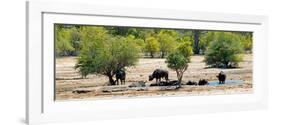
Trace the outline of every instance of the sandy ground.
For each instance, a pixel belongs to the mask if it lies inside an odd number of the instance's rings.
[[[123,91],[119,91],[103,92],[101,89],[105,88],[108,81],[107,77],[100,75],[89,75],[86,79],[82,79],[78,72],[73,68],[77,60],[75,57],[65,57],[56,59],[56,100],[62,100],[85,99],[95,99],[133,97],[168,96],[195,95],[225,94],[235,94],[252,93],[252,55],[249,54],[244,56],[243,62],[239,63],[239,68],[231,69],[205,68],[207,67],[203,61],[204,57],[202,56],[192,56],[191,61],[188,69],[185,73],[183,77],[183,83],[189,80],[196,81],[203,78],[209,81],[213,81],[217,80],[216,76],[220,71],[224,71],[227,75],[227,80],[242,80],[245,82],[242,84],[233,85],[203,86],[183,86],[182,88],[175,90],[162,90],[157,87],[150,87],[143,90],[130,89],[126,89]],[[140,81],[147,81],[146,85],[156,81],[148,81],[148,76],[152,73],[154,69],[159,68],[169,70],[169,79],[176,79],[176,73],[172,70],[168,69],[165,63],[165,59],[157,59],[141,58],[136,66],[127,68],[126,74],[126,84],[123,86],[114,86],[118,88],[122,87],[125,88],[132,83]],[[78,94],[71,92],[76,89],[80,89],[91,90],[90,92]]]

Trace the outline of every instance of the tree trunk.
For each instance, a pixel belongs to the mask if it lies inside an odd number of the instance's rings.
[[[152,58],[154,58],[153,52],[150,52],[151,59]]]
[[[200,31],[199,30],[195,30],[193,31],[194,39],[193,47],[194,49],[194,54],[199,54],[200,50],[199,49],[199,43]]]
[[[161,58],[164,58],[165,54],[165,52],[161,52]]]
[[[115,85],[115,80],[114,82],[113,76],[109,75],[111,76],[108,76],[110,85]]]
[[[179,84],[179,87],[181,87],[181,85],[183,73],[181,73],[178,71],[176,71]]]
[[[181,86],[182,82],[181,84],[183,75],[181,75],[179,79],[179,87],[181,87]]]

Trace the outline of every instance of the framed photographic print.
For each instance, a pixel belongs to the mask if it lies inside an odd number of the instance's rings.
[[[192,114],[197,113],[262,109],[267,107],[267,69],[266,65],[267,53],[267,43],[266,39],[267,29],[267,16],[231,14],[169,10],[142,8],[136,8],[82,4],[39,2],[30,1],[26,5],[27,16],[26,21],[27,72],[26,77],[27,100],[26,115],[28,124],[34,124],[50,122],[57,122],[143,117]]]

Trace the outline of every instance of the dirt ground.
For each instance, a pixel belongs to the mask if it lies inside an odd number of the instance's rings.
[[[100,75],[90,75],[85,79],[81,79],[81,77],[77,70],[73,69],[77,59],[76,57],[65,57],[56,59],[56,81],[55,85],[56,93],[56,100],[90,99],[118,98],[129,97],[171,96],[192,95],[200,95],[223,94],[235,94],[252,93],[252,55],[248,54],[244,56],[243,62],[239,62],[239,68],[228,69],[208,68],[203,61],[204,57],[202,56],[192,56],[188,69],[184,74],[183,79],[183,83],[184,83],[190,80],[193,81],[197,81],[200,79],[205,79],[209,81],[215,81],[217,80],[216,76],[220,71],[224,71],[227,76],[227,80],[242,80],[245,82],[242,84],[226,85],[209,86],[211,85],[199,86],[195,86],[185,85],[178,89],[166,90],[168,89],[163,90],[158,87],[147,87],[144,89],[128,89],[127,86],[133,83],[141,81],[147,81],[146,84],[150,84],[156,81],[148,81],[148,76],[152,73],[154,69],[158,68],[165,69],[169,71],[169,79],[177,80],[175,71],[168,68],[165,63],[165,59],[159,59],[141,58],[136,66],[127,68],[126,75],[126,84],[122,86],[110,86],[116,88],[121,88],[125,90],[119,91],[110,91],[105,92],[103,91],[107,86],[108,78],[104,76]],[[72,91],[77,89],[86,90],[88,92],[77,94]]]

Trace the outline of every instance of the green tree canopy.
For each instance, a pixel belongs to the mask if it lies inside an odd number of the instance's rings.
[[[160,48],[159,50],[159,45],[160,47],[158,40],[154,37],[151,36],[145,39],[145,51],[150,54],[151,57],[153,58],[154,57],[156,52],[159,52]]]
[[[79,54],[81,47],[81,37],[80,28],[78,27],[73,27],[69,29],[69,30],[71,37],[70,39],[71,43],[71,44],[74,49],[71,54],[72,55],[77,56]]]
[[[82,36],[83,44],[81,52],[79,56],[78,62],[76,65],[76,69],[77,67],[84,78],[89,74],[99,74],[107,76],[109,80],[110,85],[114,85],[115,81],[113,80],[113,76],[115,75],[117,70],[123,69],[127,67],[135,65],[138,60],[139,47],[138,49],[136,43],[129,40],[123,37],[119,36],[113,36],[107,33],[105,29],[101,27],[84,27],[84,33]]]
[[[207,31],[206,33],[202,34],[201,35],[199,45],[199,47],[203,54],[204,54],[206,50],[208,45],[209,45],[210,42],[214,41],[216,34],[216,32],[214,31]]]
[[[163,58],[169,53],[175,49],[177,44],[178,33],[174,30],[160,30],[159,34],[157,35],[159,43],[159,48],[161,53],[161,57]]]
[[[191,42],[183,42],[185,43],[181,43],[174,52],[170,53],[166,58],[166,62],[169,69],[170,68],[176,71],[177,77],[180,84],[181,85],[182,78],[185,71],[186,71],[188,67],[188,63],[190,62],[190,58],[193,52],[192,49]]]
[[[56,55],[62,56],[67,55],[72,51],[74,50],[74,47],[73,49],[71,41],[72,37],[71,30],[61,27],[57,26],[55,26],[55,43]]]
[[[145,43],[143,39],[139,38],[137,38],[133,35],[128,35],[127,38],[128,41],[134,42],[142,53],[145,51]]]
[[[243,47],[241,44],[239,37],[235,34],[230,32],[217,32],[213,42],[211,42],[207,48],[205,55],[205,60],[206,64],[211,66],[214,67],[222,67],[226,68],[233,67],[237,66],[238,64],[242,59]]]
[[[245,33],[241,34],[240,32],[240,39],[245,51],[250,52],[252,52],[253,41],[252,37],[252,33]]]

